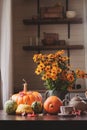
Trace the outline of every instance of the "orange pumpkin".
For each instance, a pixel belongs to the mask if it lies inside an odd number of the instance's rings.
[[[51,96],[49,97],[45,100],[43,105],[44,109],[47,113],[53,114],[57,114],[59,112],[60,108],[60,106],[64,105],[63,104],[61,99],[56,96]]]
[[[31,105],[34,101],[41,101],[42,103],[42,96],[39,92],[35,91],[27,91],[27,83],[24,83],[24,90],[18,93],[12,95],[11,98],[12,100],[16,101],[18,105],[21,104],[27,104]]]

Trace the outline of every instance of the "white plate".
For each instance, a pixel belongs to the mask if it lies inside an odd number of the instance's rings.
[[[77,116],[74,114],[66,114],[58,113],[58,116],[69,117]]]

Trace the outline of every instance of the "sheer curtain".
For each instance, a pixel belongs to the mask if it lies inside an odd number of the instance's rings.
[[[84,40],[85,54],[85,69],[87,73],[87,0],[83,0],[84,4],[83,3],[84,9]],[[87,87],[87,79],[86,81],[86,89]]]
[[[12,5],[11,0],[0,0],[0,66],[1,74],[1,78],[0,93],[1,93],[0,96],[1,96],[0,98],[2,99],[0,103],[1,103],[0,106],[2,106],[1,108],[3,108],[3,106],[5,102],[5,101],[9,99],[12,94],[12,15],[11,17],[12,13],[11,6]]]

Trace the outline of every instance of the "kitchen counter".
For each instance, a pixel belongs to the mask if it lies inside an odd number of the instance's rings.
[[[50,129],[51,127],[51,130],[55,128],[53,127],[58,128],[62,128],[62,130],[68,128],[72,129],[71,128],[75,129],[73,128],[78,128],[78,127],[83,129],[83,125],[86,129],[87,125],[87,113],[81,114],[83,115],[65,117],[57,115],[53,115],[45,114],[46,115],[41,114],[37,116],[33,117],[26,116],[14,115],[8,115],[2,110],[0,110],[0,128],[3,128],[4,130],[4,126],[6,128],[11,128],[9,127],[22,129],[25,128],[23,129],[28,128],[33,130],[36,129],[41,130],[41,128],[48,129],[46,128]]]

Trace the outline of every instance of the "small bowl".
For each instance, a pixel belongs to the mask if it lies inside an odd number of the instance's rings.
[[[74,11],[66,11],[66,17],[69,18],[75,18],[76,16],[76,12]]]

